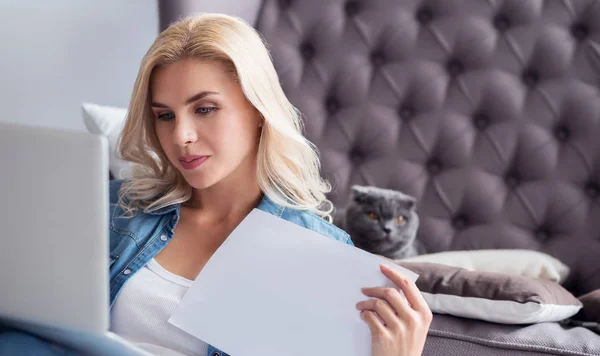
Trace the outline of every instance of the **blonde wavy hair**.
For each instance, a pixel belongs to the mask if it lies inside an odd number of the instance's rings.
[[[124,160],[133,162],[131,177],[123,182],[119,202],[126,215],[132,216],[140,211],[151,212],[173,204],[186,202],[191,198],[192,190],[178,170],[171,165],[162,149],[155,131],[155,120],[151,110],[149,84],[153,69],[190,57],[222,64],[240,85],[247,99],[260,113],[264,119],[257,155],[257,181],[263,193],[280,205],[313,212],[331,222],[332,203],[325,197],[332,187],[320,176],[320,163],[317,148],[302,135],[303,126],[300,113],[288,100],[282,89],[269,52],[259,33],[241,19],[221,14],[201,14],[188,17],[172,24],[159,35],[143,58],[132,94],[125,124],[119,139],[119,154]]]

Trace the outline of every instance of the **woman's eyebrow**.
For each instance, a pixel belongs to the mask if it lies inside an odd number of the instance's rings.
[[[219,93],[218,92],[210,91],[203,91],[187,99],[184,103],[187,105],[205,97],[211,95],[219,95]],[[152,102],[151,105],[153,107],[164,108],[168,108],[168,106],[167,105],[156,102]]]

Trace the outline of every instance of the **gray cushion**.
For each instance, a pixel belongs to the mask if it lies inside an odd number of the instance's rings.
[[[408,262],[398,261],[397,264],[410,270],[419,275],[416,285],[422,293],[432,312],[507,324],[526,324],[555,321],[562,321],[571,317],[581,310],[582,302],[576,298],[559,284],[545,279],[495,272],[489,272],[469,271],[462,268],[427,262]]]
[[[580,297],[579,299],[583,305],[583,308],[579,314],[574,317],[574,319],[585,321],[589,321],[597,323],[600,323],[600,289],[591,292],[586,294]]]
[[[320,148],[325,176],[335,185],[330,199],[343,211],[352,183],[400,190],[417,197],[421,224],[419,237],[432,252],[467,249],[520,248],[537,250],[553,255],[571,267],[572,273],[566,285],[576,296],[600,288],[600,114],[598,87],[600,83],[600,8],[594,0],[566,1],[496,1],[468,0],[412,1],[369,0],[265,0],[256,26],[268,42],[284,88],[289,97],[305,116],[306,135]]]

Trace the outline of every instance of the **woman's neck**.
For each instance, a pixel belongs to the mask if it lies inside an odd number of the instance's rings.
[[[256,174],[254,170],[243,169],[237,171],[211,187],[200,190],[193,190],[192,197],[187,205],[198,216],[202,216],[202,220],[217,223],[232,222],[237,224],[255,208],[260,202],[263,195],[256,179]]]

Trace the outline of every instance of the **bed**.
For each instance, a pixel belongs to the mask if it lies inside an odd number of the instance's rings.
[[[254,24],[268,43],[285,92],[304,115],[306,136],[319,147],[325,177],[334,185],[330,198],[337,208],[335,223],[340,221],[353,184],[370,185],[400,190],[416,197],[421,221],[418,237],[430,251],[493,249],[529,249],[543,252],[562,260],[572,270],[564,286],[577,297],[600,288],[600,24],[600,2],[589,0],[263,0],[256,9],[258,16]],[[600,355],[600,336],[587,328],[554,322],[528,325],[506,325],[439,314],[435,314],[423,355]],[[160,2],[162,27],[193,10],[193,1]]]

